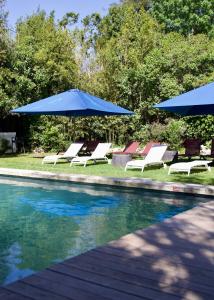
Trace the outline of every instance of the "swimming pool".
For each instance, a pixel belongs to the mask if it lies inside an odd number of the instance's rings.
[[[143,228],[191,208],[201,202],[207,201],[206,197],[195,197],[188,195],[154,191],[103,186],[34,180],[21,179],[9,177],[0,177],[0,284],[4,285],[43,269],[53,264],[101,245],[137,229]]]

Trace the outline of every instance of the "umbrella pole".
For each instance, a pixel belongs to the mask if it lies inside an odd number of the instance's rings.
[[[70,122],[72,126],[73,137],[73,141],[76,141],[76,125],[75,118],[70,117]],[[70,142],[72,138],[71,130],[70,133]]]

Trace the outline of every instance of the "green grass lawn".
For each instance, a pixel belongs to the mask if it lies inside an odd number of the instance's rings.
[[[43,165],[41,164],[42,160],[41,158],[33,158],[31,154],[24,154],[20,155],[11,155],[0,157],[0,168],[10,168],[23,169],[34,170],[47,171],[59,173],[81,174],[90,175],[106,176],[115,177],[132,177],[149,178],[154,180],[163,181],[170,181],[188,183],[210,184],[213,185],[214,183],[214,167],[212,167],[212,171],[210,172],[203,170],[193,170],[189,177],[186,173],[178,173],[173,175],[167,175],[168,170],[158,166],[156,167],[145,168],[143,173],[139,170],[129,170],[125,172],[123,168],[115,167],[109,164],[103,163],[94,164],[92,163],[85,168],[82,166],[74,166],[70,167],[68,163],[63,160],[58,163],[54,166],[53,164],[47,164]]]

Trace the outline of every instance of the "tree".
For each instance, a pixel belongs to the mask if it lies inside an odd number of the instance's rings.
[[[13,69],[15,73],[15,88],[13,97],[17,100],[13,102],[13,107],[23,105],[61,92],[76,87],[76,77],[77,68],[75,58],[75,45],[69,30],[55,21],[53,12],[48,17],[43,10],[38,12],[27,18],[19,21],[17,25],[17,34],[14,49]],[[43,138],[44,132],[42,129],[46,122],[50,123],[56,127],[60,124],[61,127],[66,126],[64,119],[58,118],[37,118],[25,119],[26,122],[29,122],[27,127],[30,128],[31,143],[35,144],[34,138],[31,133],[37,132],[41,127],[40,138],[37,142],[41,146],[43,146]],[[56,148],[59,143],[59,139],[55,136],[56,145],[52,144],[52,148]],[[58,129],[59,136],[61,139],[61,133]]]
[[[100,96],[132,110],[137,108],[141,100],[140,87],[138,80],[139,76],[139,68],[145,57],[157,42],[159,33],[158,26],[151,16],[145,12],[144,8],[136,10],[135,4],[119,4],[111,7],[108,15],[103,18],[97,27],[98,34],[96,35],[95,48],[96,58],[91,60],[90,68],[90,72],[85,72],[84,79],[85,85],[87,89]],[[116,142],[120,143],[130,138],[133,132],[135,123],[132,117],[132,123],[129,118],[122,119],[118,118],[113,120],[105,125],[102,121],[105,130],[113,133],[110,137]],[[119,127],[122,134],[115,133],[115,129]]]
[[[6,23],[7,11],[6,13],[4,9],[5,1],[6,0],[0,0],[0,25],[1,31],[4,27],[5,28]]]
[[[176,31],[184,35],[204,33],[214,36],[214,0],[154,0],[152,2],[151,14],[162,24],[164,24],[165,32]]]
[[[63,17],[61,21],[59,23],[60,26],[64,27],[65,30],[66,26],[70,25],[70,26],[76,23],[77,23],[79,15],[80,14],[77,14],[73,12],[68,12],[70,13],[66,13]]]
[[[10,38],[9,31],[7,25],[7,12],[4,11],[4,6],[5,0],[0,0],[0,118],[4,118],[12,107],[12,103],[14,87],[14,76],[12,68],[13,50],[13,43]]]
[[[70,26],[77,21],[78,15],[74,13],[67,13],[61,21],[55,21],[54,12],[48,15],[40,11],[18,22],[16,40],[12,41],[8,34],[5,17],[3,27],[6,33],[0,44],[0,117],[6,116],[11,108],[29,103],[69,89],[76,87],[135,111],[135,116],[131,117],[85,118],[72,120],[72,124],[65,118],[45,117],[25,118],[31,144],[42,146],[47,150],[51,148],[61,150],[60,146],[66,146],[67,139],[76,140],[81,138],[105,140],[120,144],[130,139],[137,139],[145,142],[153,137],[164,139],[172,144],[179,141],[183,132],[183,123],[175,121],[176,117],[153,108],[154,104],[214,80],[214,41],[212,37],[213,7],[213,1],[168,0],[170,1],[124,0],[119,3],[111,6],[106,16],[102,17],[96,13],[86,17],[82,21],[82,28],[74,29]],[[207,138],[210,119],[205,121],[206,127],[201,119],[195,131],[193,127],[194,122],[188,119],[189,132],[202,132]],[[179,134],[179,138],[175,136],[170,139],[168,134],[173,127]],[[165,31],[158,21],[165,25]],[[166,135],[160,132],[166,130]],[[174,119],[169,121],[169,116]]]
[[[53,14],[46,16],[45,12],[41,11],[19,22],[17,26],[17,38],[15,48],[14,68],[18,76],[17,79],[17,98],[20,104],[25,104],[31,101],[34,101],[68,89],[75,86],[75,78],[76,66],[74,54],[74,50],[75,46],[68,30],[63,28],[55,22]]]
[[[95,47],[96,57],[90,60],[90,72],[81,72],[82,79],[81,86],[90,91],[130,109],[135,111],[135,117],[129,118],[111,120],[107,125],[103,122],[103,130],[113,132],[113,141],[121,143],[127,139],[134,138],[146,141],[156,134],[151,132],[155,126],[150,126],[150,124],[161,122],[161,130],[166,130],[174,126],[173,121],[167,122],[168,114],[162,112],[152,107],[156,103],[169,98],[214,80],[214,75],[213,71],[214,63],[213,41],[204,35],[193,35],[185,37],[177,33],[171,33],[169,34],[161,33],[161,29],[158,25],[144,9],[136,10],[136,3],[126,3],[111,7],[108,15],[104,17],[98,25],[98,34],[96,38]],[[96,132],[96,128],[91,124],[91,128]],[[97,127],[100,128],[101,121]]]

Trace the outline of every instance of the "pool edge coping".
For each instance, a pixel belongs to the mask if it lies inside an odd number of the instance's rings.
[[[92,184],[107,185],[123,187],[127,187],[147,189],[158,190],[174,192],[205,195],[212,196],[214,195],[214,186],[210,185],[206,185],[189,183],[166,182],[156,181],[148,178],[126,177],[123,178],[119,177],[111,177],[77,174],[57,173],[46,171],[29,170],[9,168],[0,168],[0,175],[9,176],[13,176],[26,178],[39,179],[54,180],[70,182]]]

